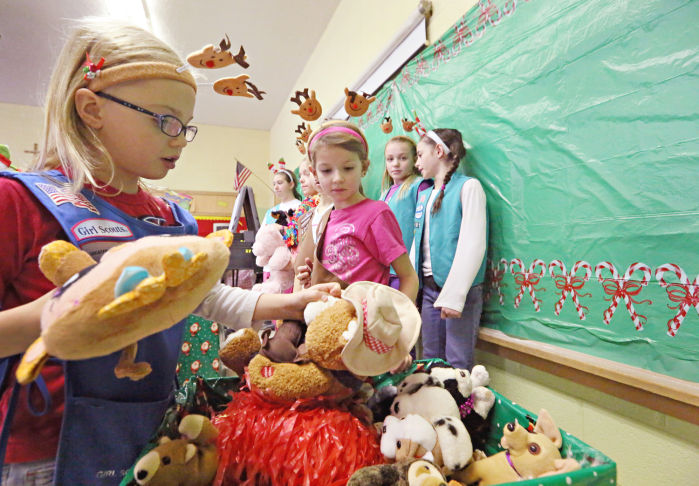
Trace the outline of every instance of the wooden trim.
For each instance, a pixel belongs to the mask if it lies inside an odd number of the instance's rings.
[[[478,349],[500,356],[598,390],[623,399],[695,424],[699,426],[699,383],[682,380],[651,371],[540,342],[511,337],[498,330],[481,328],[477,345]]]

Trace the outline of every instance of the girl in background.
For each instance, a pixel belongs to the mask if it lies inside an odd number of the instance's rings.
[[[280,202],[268,210],[265,214],[262,224],[269,224],[277,222],[271,213],[275,211],[282,211],[286,213],[290,210],[295,210],[301,202],[301,197],[296,189],[297,181],[293,172],[285,168],[278,168],[274,174],[273,179],[273,189],[276,199]]]
[[[36,383],[22,388],[13,379],[17,358],[40,334],[40,312],[53,286],[40,272],[37,259],[42,246],[57,239],[67,240],[99,259],[108,248],[143,236],[197,234],[195,218],[178,206],[155,197],[142,187],[141,179],[161,179],[176,166],[182,150],[196,136],[197,128],[191,125],[197,85],[177,53],[144,29],[106,20],[87,19],[79,24],[67,41],[56,62],[46,99],[44,138],[36,171],[23,173],[0,172],[0,225],[4,237],[0,241],[0,346],[0,424],[0,460],[3,486],[31,484],[118,484],[158,426],[174,395],[176,367],[183,329],[182,322],[138,342],[138,357],[152,363],[152,372],[140,381],[117,379],[112,371],[120,353],[93,359],[62,362],[52,359],[45,365]],[[317,289],[289,295],[263,295],[218,284],[208,295],[196,313],[230,326],[244,327],[252,320],[284,317],[301,319],[306,303],[323,297]],[[125,236],[102,231],[105,220],[129,229]],[[91,232],[75,232],[78,223]]]
[[[473,365],[473,355],[479,327],[482,304],[482,284],[484,279],[487,231],[485,194],[478,180],[458,173],[459,164],[466,152],[460,132],[453,129],[436,129],[423,136],[417,146],[417,166],[424,178],[434,180],[434,190],[420,193],[415,211],[415,232],[412,258],[420,277],[422,292],[422,341],[424,358],[443,358],[456,367],[470,370]]]
[[[415,166],[416,156],[416,143],[410,138],[403,135],[392,137],[386,144],[384,153],[385,161],[385,169],[382,181],[382,192],[380,200],[386,202],[396,216],[406,248],[411,249],[414,233],[414,216],[418,190],[419,191],[431,185],[421,178]],[[388,284],[395,288],[399,288],[399,280],[392,267]]]
[[[344,286],[353,282],[365,280],[384,284],[388,284],[390,266],[394,268],[400,281],[399,289],[414,301],[418,290],[417,276],[409,260],[398,222],[386,203],[368,199],[360,191],[362,178],[366,173],[369,166],[367,142],[361,130],[352,123],[334,121],[324,123],[309,138],[308,150],[312,172],[317,176],[321,189],[332,201],[333,207],[321,220],[318,230],[318,240],[314,246],[312,239],[305,238],[300,246],[297,258],[299,281],[304,287],[311,283],[338,281]]]

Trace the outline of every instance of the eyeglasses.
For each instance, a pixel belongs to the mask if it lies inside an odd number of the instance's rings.
[[[195,126],[189,125],[187,126],[175,116],[155,113],[133,104],[103,92],[97,92],[96,95],[115,102],[150,116],[158,120],[161,132],[171,137],[178,137],[184,130],[185,134],[185,140],[189,142],[193,141],[199,129]]]

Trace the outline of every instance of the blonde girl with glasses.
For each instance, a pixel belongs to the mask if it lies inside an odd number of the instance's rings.
[[[182,151],[198,132],[192,124],[197,84],[179,56],[167,45],[143,29],[109,20],[85,19],[77,24],[57,59],[46,98],[44,133],[41,154],[32,172],[0,174],[0,227],[4,231],[0,243],[0,382],[2,397],[0,401],[0,465],[4,464],[2,485],[33,484],[118,484],[171,405],[183,322],[139,342],[139,358],[153,363],[153,371],[141,381],[117,379],[111,370],[118,359],[117,355],[72,362],[49,361],[35,385],[20,388],[13,378],[17,358],[40,333],[40,311],[53,286],[41,273],[36,260],[43,245],[57,239],[67,240],[91,254],[97,261],[109,247],[147,235],[197,234],[195,218],[178,206],[153,196],[140,184],[142,179],[159,180],[176,167]],[[339,286],[323,286],[288,295],[262,295],[218,284],[208,295],[196,313],[234,327],[248,326],[253,319],[301,318],[306,302],[320,299],[330,291],[339,296]]]

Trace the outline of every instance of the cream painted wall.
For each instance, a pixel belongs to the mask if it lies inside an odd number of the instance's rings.
[[[14,165],[21,169],[27,169],[31,164],[34,156],[24,151],[33,151],[35,142],[40,147],[42,134],[43,118],[43,112],[41,108],[14,104],[0,103],[0,144],[8,145],[11,152],[11,159]]]
[[[418,0],[383,0],[379,2],[368,0],[343,0],[338,6],[309,61],[296,82],[294,90],[288,94],[290,99],[296,89],[313,88],[324,110],[329,110],[344,97],[344,88],[353,84],[366,69],[375,60],[417,8]],[[295,145],[295,128],[303,119],[289,112],[297,106],[290,101],[284,107],[273,125],[270,136],[270,154],[273,159],[283,156],[290,167],[297,167],[302,158]],[[428,40],[435,41],[462,16],[476,1],[433,0],[433,16],[428,25]],[[311,122],[313,129],[319,125],[319,121]]]
[[[196,139],[184,150],[175,170],[163,179],[150,182],[155,187],[184,191],[193,190],[224,192],[232,192],[236,166],[235,161],[236,157],[254,173],[245,184],[252,186],[258,207],[265,209],[273,204],[273,196],[267,163],[269,159],[269,132],[260,130],[249,130],[207,125],[199,125],[199,131]],[[0,143],[9,145],[14,163],[20,168],[28,168],[32,161],[32,155],[23,151],[33,149],[33,143],[41,144],[43,119],[42,109],[38,107],[0,103]]]
[[[491,376],[491,386],[512,401],[535,413],[542,407],[549,411],[559,427],[572,434],[605,454],[617,463],[618,484],[625,486],[672,486],[696,484],[699,476],[699,427],[666,415],[558,377],[482,351],[477,351],[477,362],[485,365]]]

